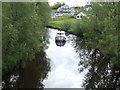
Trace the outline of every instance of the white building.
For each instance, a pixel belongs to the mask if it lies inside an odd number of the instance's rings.
[[[61,11],[62,11],[73,12],[71,13],[75,12],[74,8],[69,7],[71,6],[65,5],[60,7],[56,10],[60,12]]]
[[[60,16],[69,15],[74,15],[75,10],[73,10],[75,9],[67,5],[64,5],[60,7],[57,9],[57,12],[52,11],[51,14],[51,18],[56,18],[56,16]]]
[[[83,10],[87,11],[92,10],[92,8],[90,7],[88,7]]]
[[[85,4],[85,9],[83,10],[87,11],[92,10],[91,3],[89,2],[87,2],[86,6]]]
[[[76,15],[76,19],[80,19],[84,16],[88,16],[87,15],[81,12],[80,13]]]

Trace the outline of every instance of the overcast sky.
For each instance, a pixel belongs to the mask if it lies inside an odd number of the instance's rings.
[[[57,2],[66,2],[64,3],[70,6],[84,6],[86,4],[87,0],[48,0],[49,4],[52,5],[53,5]]]

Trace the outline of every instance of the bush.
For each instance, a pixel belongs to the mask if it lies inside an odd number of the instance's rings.
[[[63,30],[68,31],[70,28],[72,23],[68,22],[70,21],[65,21],[65,22],[60,25],[60,26],[62,29]]]
[[[71,31],[75,31],[73,32],[81,37],[83,37],[83,33],[80,26],[80,20],[76,21],[78,22],[73,23],[72,28],[71,26]]]

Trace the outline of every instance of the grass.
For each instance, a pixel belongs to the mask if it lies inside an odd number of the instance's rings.
[[[51,18],[49,21],[48,25],[47,26],[51,28],[59,29],[67,32],[78,36],[82,36],[83,32],[82,34],[82,30],[80,24],[81,23],[83,22],[81,21],[82,19],[75,19],[74,16],[61,16],[57,18]],[[89,16],[83,18],[83,19],[86,18],[90,18],[88,17]]]
[[[59,18],[54,19],[56,18],[52,19],[52,17],[49,21],[48,25],[46,26],[53,28],[60,29],[65,31],[72,32],[69,30],[65,30],[65,27],[63,26],[62,25],[66,23],[67,25],[67,23],[72,25],[73,24],[78,20],[74,18],[63,18],[59,19]]]

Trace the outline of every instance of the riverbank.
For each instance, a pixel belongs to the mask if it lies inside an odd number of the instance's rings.
[[[48,25],[47,26],[52,28],[59,29],[66,31],[69,31],[65,29],[63,25],[64,23],[71,24],[75,23],[76,21],[76,19],[74,18],[51,18],[49,21]]]
[[[72,27],[78,22],[80,22],[80,19],[70,18],[51,18],[49,21],[48,25],[47,26],[48,28],[52,28],[62,30],[71,34],[73,34],[79,36],[81,35],[79,34],[77,34],[79,33],[75,31]]]
[[[47,28],[56,29],[67,32],[67,33],[75,35],[79,37],[80,35],[74,32],[68,30],[64,30],[60,28],[55,27],[53,26],[54,27],[50,26],[46,26]]]
[[[87,41],[86,43],[88,47],[89,45],[89,48],[94,49],[99,49],[104,56],[107,57],[112,64],[119,66],[120,64],[119,60],[117,59],[118,55],[118,40],[117,42],[118,34],[117,36],[118,31],[113,27],[116,27],[116,21],[114,21],[111,17],[110,20],[108,18],[110,17],[105,16],[101,20],[101,17],[100,16],[90,15],[89,16],[83,17],[81,18],[83,19],[67,18],[61,18],[63,19],[58,18],[50,19],[50,20],[47,26],[53,28],[62,30],[67,32],[78,36],[83,38]],[[114,15],[113,14],[112,12],[110,16]],[[108,25],[108,23],[109,21],[110,22],[109,24],[111,25]],[[109,13],[108,11],[106,14]],[[116,17],[113,18],[116,19]],[[104,25],[103,23],[104,20]],[[115,43],[110,43],[113,42]]]

